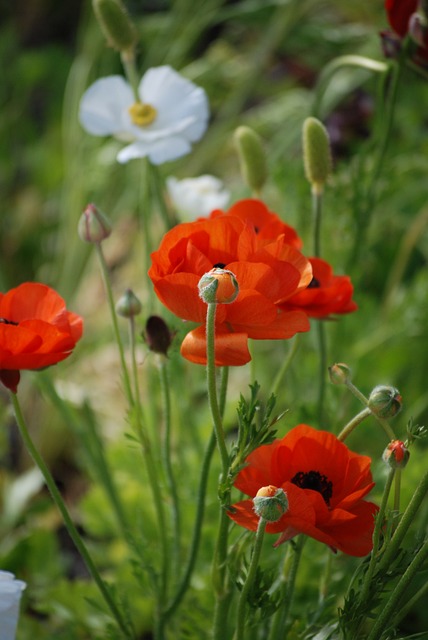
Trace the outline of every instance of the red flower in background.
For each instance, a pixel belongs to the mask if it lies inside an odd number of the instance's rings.
[[[313,271],[313,279],[307,288],[289,299],[285,303],[280,305],[284,310],[301,309],[310,317],[315,318],[325,318],[333,315],[350,313],[358,308],[356,304],[352,299],[353,291],[353,286],[348,276],[335,276],[331,266],[325,261],[319,258],[309,258]]]
[[[418,0],[385,0],[385,8],[387,15],[388,21],[394,32],[403,40],[409,34],[415,42],[419,45],[410,55],[415,63],[423,66],[427,66],[428,56],[428,32],[425,25],[425,17],[418,14],[418,8],[419,4]],[[400,41],[394,45],[394,36],[389,32],[381,32],[381,36],[383,40],[386,55],[397,56],[400,49]]]
[[[386,10],[389,23],[393,30],[402,38],[406,36],[408,32],[410,16],[417,10],[418,0],[385,0],[385,10]]]
[[[203,275],[215,267],[229,270],[235,275],[239,285],[239,295],[231,305],[218,305],[216,320],[216,366],[245,364],[251,360],[247,343],[248,338],[259,339],[285,339],[310,328],[306,314],[299,310],[281,311],[279,305],[307,286],[312,278],[312,269],[308,260],[288,241],[300,242],[295,232],[257,200],[245,200],[236,204],[229,213],[214,212],[210,218],[178,225],[165,235],[158,250],[152,254],[152,265],[149,271],[157,295],[163,304],[181,319],[199,323],[199,327],[187,334],[181,348],[182,356],[200,365],[206,363],[205,325],[206,305],[198,296],[198,282]]]
[[[370,470],[371,458],[352,452],[330,432],[319,431],[302,424],[295,427],[283,438],[258,448],[247,459],[247,465],[239,474],[235,482],[237,489],[254,498],[261,487],[273,485],[284,490],[288,497],[289,509],[277,522],[268,523],[266,529],[268,533],[280,534],[275,547],[300,533],[307,535],[329,546],[334,550],[338,549],[349,555],[361,557],[368,554],[372,548],[372,537],[374,526],[374,517],[378,509],[376,505],[363,499],[374,486]],[[237,524],[253,531],[257,530],[258,518],[253,509],[253,500],[247,499],[232,505],[229,515]]]
[[[82,319],[78,315],[67,311],[64,300],[52,289],[45,285],[36,283],[25,283],[5,294],[0,293],[0,381],[15,394],[20,378],[20,369],[39,369],[55,364],[69,356],[82,335],[83,325]]]

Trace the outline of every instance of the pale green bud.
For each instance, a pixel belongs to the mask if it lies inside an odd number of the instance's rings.
[[[85,242],[96,244],[107,238],[111,233],[112,228],[110,223],[106,216],[93,204],[89,204],[83,212],[79,220],[78,227],[78,233],[81,239]]]
[[[267,168],[266,157],[260,136],[254,131],[246,126],[239,126],[234,133],[234,140],[239,155],[240,167],[243,178],[246,183],[254,192],[259,193],[267,179]]]
[[[126,9],[119,0],[92,0],[93,9],[101,29],[106,38],[108,45],[114,49],[123,52],[134,48],[137,37],[135,29],[130,19]]]
[[[268,522],[276,522],[288,511],[289,505],[287,496],[282,488],[278,488],[272,485],[269,485],[258,490],[257,495],[253,498],[254,512]]]
[[[313,117],[308,117],[303,124],[303,155],[305,171],[306,176],[311,185],[314,192],[321,194],[332,168],[332,163],[329,138],[327,130],[319,120]]]
[[[351,373],[350,369],[346,364],[342,363],[336,363],[328,368],[329,376],[332,383],[337,385],[341,384],[345,384],[351,380]]]
[[[401,411],[402,405],[402,397],[397,389],[391,386],[379,385],[374,388],[370,394],[368,401],[368,406],[373,413],[382,418],[390,418],[395,416]]]
[[[142,306],[141,302],[131,289],[127,289],[122,297],[117,301],[116,306],[116,313],[121,316],[126,318],[130,318],[140,314],[142,310]]]

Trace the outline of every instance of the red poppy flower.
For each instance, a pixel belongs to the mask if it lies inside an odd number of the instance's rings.
[[[158,250],[152,254],[152,264],[149,275],[154,284],[156,294],[164,305],[179,317],[202,325],[186,336],[181,348],[182,355],[193,362],[206,364],[205,331],[206,305],[198,296],[198,282],[203,275],[215,267],[229,270],[235,275],[239,286],[239,295],[232,304],[218,305],[216,319],[216,365],[243,365],[251,359],[247,345],[247,339],[284,339],[292,337],[296,332],[308,331],[309,327],[307,316],[301,310],[283,311],[278,308],[280,304],[308,285],[312,278],[312,268],[307,259],[294,247],[289,244],[284,233],[270,240],[260,239],[264,226],[270,223],[272,214],[264,207],[259,207],[259,201],[247,200],[245,204],[249,219],[236,215],[223,215],[219,212],[211,218],[178,225],[165,235]],[[260,226],[256,227],[253,221],[256,217]]]
[[[422,46],[418,46],[412,56],[415,63],[426,65],[428,58],[428,36],[421,20],[417,14],[418,6],[418,0],[385,0],[385,8],[390,26],[400,38],[405,38],[410,33],[415,41]],[[381,35],[388,46],[388,33],[384,31]],[[389,46],[393,48],[393,41]]]
[[[280,534],[276,546],[302,533],[330,546],[334,551],[338,549],[352,556],[366,556],[371,550],[375,515],[378,509],[376,505],[363,499],[374,486],[370,470],[370,458],[352,452],[330,432],[319,431],[302,424],[294,428],[283,438],[258,448],[247,459],[248,465],[238,474],[235,485],[238,489],[253,498],[261,487],[271,485],[283,489],[288,496],[289,510],[276,522],[268,523],[266,532]],[[253,531],[257,529],[258,521],[251,498],[232,505],[229,515],[237,524]]]
[[[54,290],[45,285],[36,283],[25,283],[5,294],[0,293],[0,379],[3,384],[16,394],[21,369],[39,369],[57,363],[70,355],[76,343],[82,335],[83,323],[79,316],[66,310],[65,302]]]
[[[316,318],[325,318],[337,314],[345,314],[354,311],[358,308],[356,304],[352,299],[353,291],[353,286],[348,276],[335,276],[331,266],[325,261],[319,258],[309,258],[313,271],[313,279],[307,288],[286,301],[281,307],[286,310],[297,309],[302,309],[309,317]]]

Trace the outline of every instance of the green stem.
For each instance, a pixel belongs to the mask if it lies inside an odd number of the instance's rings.
[[[280,601],[283,605],[277,611],[274,617],[272,626],[268,640],[286,640],[287,634],[286,628],[288,624],[288,618],[291,607],[294,591],[297,574],[298,569],[302,553],[303,547],[306,541],[305,535],[300,535],[296,541],[290,569],[287,576],[283,576]],[[286,567],[286,560],[284,563],[284,570]]]
[[[321,321],[317,321],[317,339],[319,355],[319,376],[318,399],[317,411],[319,428],[322,428],[324,423],[324,407],[327,366],[327,354],[325,330],[324,323]]]
[[[33,460],[42,473],[46,484],[57,507],[60,512],[68,532],[79,553],[84,561],[89,572],[99,589],[109,609],[122,633],[125,638],[133,638],[135,637],[128,625],[123,618],[107,586],[101,577],[92,559],[71,518],[61,495],[49,470],[34,444],[27,428],[18,399],[16,394],[11,393],[11,397],[16,419],[22,438],[27,449]]]
[[[398,626],[401,620],[405,618],[409,612],[413,610],[417,602],[422,598],[428,593],[428,581],[426,581],[409,600],[405,603],[400,602],[400,605],[397,612],[392,620],[392,625],[394,628]]]
[[[321,227],[322,215],[323,193],[316,188],[312,188],[312,208],[314,219],[314,257],[321,257]]]
[[[299,345],[300,339],[300,334],[296,334],[293,339],[290,340],[290,345],[288,353],[284,359],[280,369],[277,374],[272,387],[272,394],[277,395],[279,388],[284,377],[297,351]]]
[[[164,223],[166,231],[168,230],[178,223],[178,221],[173,213],[168,209],[165,198],[165,186],[159,169],[157,166],[150,163],[150,171],[159,206],[160,213]]]
[[[118,322],[113,295],[111,287],[108,269],[105,259],[101,244],[97,243],[95,245],[99,262],[106,293],[112,321],[114,333],[119,352],[122,371],[122,376],[129,407],[132,408],[134,404],[129,375],[124,353],[124,349],[122,340],[119,329]]]
[[[127,79],[133,91],[135,100],[136,102],[140,102],[140,98],[138,92],[138,88],[140,80],[139,75],[137,71],[135,60],[135,56],[134,52],[129,50],[121,53],[121,59]]]
[[[421,505],[428,491],[428,471],[421,480],[398,525],[379,564],[378,571],[382,573],[387,571],[390,563],[397,554],[401,543],[404,537],[413,521],[417,511]]]
[[[372,415],[381,426],[384,430],[389,440],[395,440],[396,438],[395,434],[393,430],[386,419],[380,417],[376,413],[372,412]],[[361,403],[368,407],[368,400],[350,380],[346,380],[345,385]]]
[[[176,571],[179,565],[180,553],[181,525],[181,518],[178,493],[171,460],[171,401],[169,387],[168,375],[166,363],[166,358],[161,356],[161,361],[159,369],[164,411],[164,435],[162,451],[163,455],[163,460],[168,486],[172,501],[172,512],[175,562],[174,566]]]
[[[213,584],[216,596],[213,623],[213,640],[224,640],[227,623],[228,612],[231,600],[230,595],[230,586],[228,578],[227,565],[228,539],[230,520],[225,507],[221,505],[220,519],[218,535],[216,546],[214,553],[213,568]],[[230,497],[230,490],[226,497]]]
[[[397,467],[395,476],[394,499],[394,503],[393,508],[395,512],[399,513],[400,509],[400,499],[401,489],[402,469]]]
[[[382,528],[384,525],[384,518],[391,488],[395,473],[395,469],[391,468],[389,472],[385,486],[379,511],[376,517],[373,535],[373,545],[369,565],[364,580],[359,597],[361,609],[370,596],[370,590],[372,586],[372,581],[378,557],[380,538]]]
[[[252,588],[256,574],[260,556],[265,531],[267,523],[265,519],[261,517],[258,524],[251,560],[246,579],[242,588],[238,603],[237,614],[237,623],[234,640],[243,640],[244,636],[246,620],[246,615],[245,617],[248,596]]]
[[[368,417],[372,415],[371,410],[367,407],[364,409],[347,423],[338,436],[338,440],[343,441],[349,436],[356,427]]]
[[[375,623],[368,637],[368,640],[379,640],[386,629],[390,628],[391,624],[391,619],[398,606],[400,605],[402,598],[416,574],[422,566],[428,556],[428,540],[422,546],[395,587],[387,602],[379,612]]]

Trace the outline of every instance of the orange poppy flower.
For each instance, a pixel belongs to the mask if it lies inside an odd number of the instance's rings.
[[[258,448],[247,459],[247,466],[238,474],[235,485],[238,489],[253,498],[261,487],[271,485],[283,489],[287,496],[289,505],[288,511],[276,522],[267,524],[266,532],[281,534],[274,546],[280,545],[301,532],[331,547],[334,551],[338,549],[349,555],[361,557],[367,555],[372,548],[372,537],[374,526],[374,517],[378,509],[376,505],[363,499],[374,486],[370,470],[370,458],[352,452],[330,432],[318,431],[306,425],[302,424],[295,427],[283,438]],[[253,500],[247,499],[232,505],[229,515],[237,524],[253,531],[257,530],[258,518],[253,509]]]
[[[299,310],[283,311],[279,309],[279,304],[306,287],[312,279],[312,268],[307,259],[294,247],[289,244],[283,232],[273,240],[260,242],[258,235],[259,228],[240,216],[219,214],[207,219],[178,225],[165,235],[158,250],[152,254],[152,265],[149,271],[157,295],[163,304],[180,318],[201,324],[185,337],[181,350],[183,357],[200,364],[206,364],[205,329],[206,305],[198,296],[198,282],[203,275],[215,267],[230,270],[235,276],[239,286],[239,295],[232,304],[218,304],[216,319],[216,362],[217,366],[242,365],[251,360],[246,339],[285,339],[310,328],[306,314]],[[257,213],[260,218],[260,231],[264,220],[257,201],[245,201],[250,218]],[[266,210],[266,216],[272,215]]]
[[[83,325],[81,317],[66,310],[65,302],[54,290],[43,284],[33,283],[25,283],[5,294],[0,293],[0,381],[15,394],[20,378],[20,369],[39,369],[55,364],[69,356],[82,335]]]
[[[289,299],[281,306],[284,310],[301,309],[310,317],[315,318],[325,318],[332,315],[349,313],[355,311],[358,307],[352,299],[353,291],[353,286],[348,276],[335,276],[331,266],[325,261],[319,258],[309,258],[313,271],[313,279],[307,288]]]

